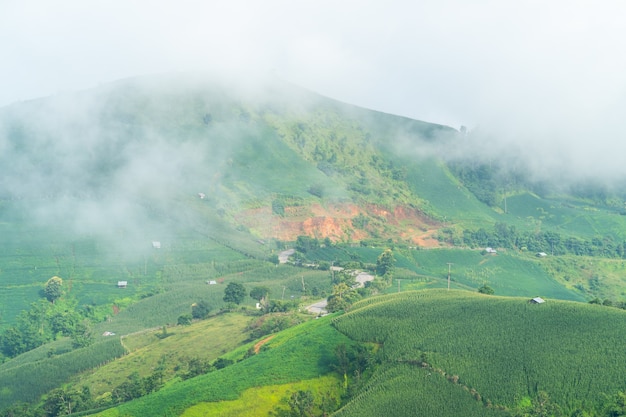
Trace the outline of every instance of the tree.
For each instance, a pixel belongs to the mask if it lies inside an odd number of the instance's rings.
[[[277,254],[273,254],[269,256],[268,261],[276,265],[279,265],[280,263],[280,259],[278,255]]]
[[[320,245],[318,238],[312,238],[308,236],[298,236],[296,241],[295,248],[299,253],[305,253],[319,249]]]
[[[378,276],[385,276],[390,277],[393,272],[395,261],[392,250],[390,249],[385,249],[377,259],[376,266],[376,272]]]
[[[192,318],[197,319],[205,319],[209,314],[211,310],[211,306],[209,305],[207,301],[203,300],[199,301],[199,302],[192,304]]]
[[[192,321],[192,315],[190,314],[183,314],[178,317],[177,322],[178,325],[190,325]]]
[[[229,303],[241,304],[247,295],[247,291],[244,285],[240,283],[232,282],[226,286],[224,293],[223,301]]]
[[[183,375],[183,379],[187,379],[192,378],[199,375],[205,374],[211,371],[212,366],[208,360],[199,358],[190,358],[187,364],[187,372]]]
[[[44,289],[44,293],[46,297],[49,301],[53,303],[59,298],[63,295],[62,283],[63,283],[62,279],[57,276],[54,276],[48,280]]]
[[[296,417],[305,417],[313,415],[314,400],[313,393],[309,390],[304,391],[300,390],[291,395],[288,401],[291,413],[290,415]]]
[[[250,292],[250,297],[255,300],[260,301],[268,296],[270,292],[269,288],[265,286],[255,286]]]
[[[90,346],[94,342],[95,338],[91,324],[89,320],[86,319],[81,322],[77,324],[74,331],[72,335],[72,344],[74,348],[80,348]]]
[[[478,292],[483,294],[492,295],[495,293],[494,289],[489,286],[485,284],[479,288],[478,291]]]

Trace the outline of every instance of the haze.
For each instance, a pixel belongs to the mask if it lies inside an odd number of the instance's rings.
[[[272,72],[289,81],[334,98],[373,109],[460,128],[462,124],[481,134],[472,147],[493,158],[508,152],[523,157],[543,178],[565,170],[572,175],[610,178],[626,174],[621,158],[625,146],[620,120],[626,109],[626,58],[620,45],[626,37],[626,28],[621,21],[626,11],[626,4],[619,2],[527,2],[395,1],[375,2],[287,1],[283,0],[214,2],[188,1],[93,1],[62,0],[56,2],[7,0],[0,3],[0,75],[4,83],[0,93],[0,105],[81,89],[135,75],[194,70],[211,70]]]

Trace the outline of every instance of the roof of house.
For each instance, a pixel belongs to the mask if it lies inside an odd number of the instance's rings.
[[[538,304],[543,303],[546,301],[540,297],[536,297],[537,298],[533,298],[531,301]]]

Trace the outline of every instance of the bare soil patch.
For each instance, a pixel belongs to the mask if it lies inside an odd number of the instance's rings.
[[[263,339],[255,344],[253,349],[255,354],[258,354],[262,346],[274,337],[276,335],[272,335]]]
[[[324,205],[318,204],[307,206],[285,207],[285,216],[279,216],[272,213],[270,208],[264,208],[247,210],[239,213],[235,219],[266,238],[274,238],[286,241],[294,241],[299,236],[305,235],[322,239],[329,238],[334,241],[357,241],[371,237],[368,231],[355,228],[351,220],[360,214],[378,219],[391,229],[393,236],[423,247],[437,247],[439,243],[434,236],[440,225],[414,208],[398,206],[391,211],[374,205],[370,205],[363,207],[350,203]]]

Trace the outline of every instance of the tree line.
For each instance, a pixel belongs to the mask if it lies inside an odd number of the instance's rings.
[[[626,241],[616,241],[612,236],[595,237],[591,239],[583,239],[576,237],[566,236],[554,231],[519,231],[515,226],[502,222],[496,222],[492,230],[481,228],[474,230],[465,229],[460,233],[451,228],[442,229],[438,236],[439,240],[457,246],[502,248],[541,253],[541,252],[552,255],[562,255],[571,254],[581,256],[595,256],[609,258],[626,258]]]
[[[60,337],[71,337],[74,349],[89,346],[94,340],[91,322],[87,316],[89,312],[78,309],[75,300],[64,297],[63,282],[61,278],[55,276],[48,280],[42,292],[43,298],[31,304],[29,309],[21,312],[17,318],[16,324],[5,330],[0,337],[0,351],[4,357],[12,358],[20,354],[36,348]]]

